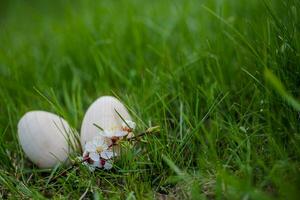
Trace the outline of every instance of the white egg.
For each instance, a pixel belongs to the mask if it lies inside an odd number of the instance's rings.
[[[95,136],[99,136],[99,132],[102,131],[93,124],[95,124],[106,130],[115,129],[121,129],[123,121],[118,114],[119,113],[124,120],[131,120],[131,117],[125,107],[119,100],[114,97],[110,96],[104,96],[99,98],[94,102],[92,104],[88,109],[84,117],[81,128],[81,144],[83,148],[87,141],[91,141]]]
[[[69,154],[72,150],[70,141],[74,141],[74,137],[72,131],[70,127],[66,121],[60,117],[54,114],[48,112],[42,111],[32,111],[25,114],[20,120],[18,124],[18,133],[19,141],[24,151],[28,158],[40,168],[50,168],[54,167],[57,163],[63,162],[67,160]]]

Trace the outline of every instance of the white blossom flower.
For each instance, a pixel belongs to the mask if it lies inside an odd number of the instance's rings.
[[[116,153],[113,152],[106,143],[103,137],[96,137],[91,141],[86,143],[85,148],[84,157],[88,155],[88,156],[91,160],[95,162],[99,162],[101,157],[102,158],[106,159],[110,159],[115,156],[116,156]]]
[[[122,122],[122,130],[128,130],[128,127],[131,131],[127,131],[130,132],[135,129],[136,127],[136,123],[132,121],[128,120],[125,120],[125,122]]]
[[[135,122],[129,120],[125,120],[127,121],[123,122],[121,128],[115,127],[108,130],[104,130],[100,132],[100,136],[95,137],[92,141],[87,142],[85,145],[83,156],[82,158],[83,164],[87,166],[90,171],[94,171],[97,168],[103,168],[107,171],[113,167],[113,158],[118,155],[113,151],[113,146],[118,144],[118,141],[125,136],[129,137],[133,137],[133,131],[136,126]]]

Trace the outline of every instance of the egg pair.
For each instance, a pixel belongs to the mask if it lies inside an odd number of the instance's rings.
[[[64,119],[55,114],[43,111],[30,111],[21,118],[18,124],[18,136],[20,144],[29,159],[40,168],[51,168],[60,163],[67,161],[69,156],[73,151],[76,146],[74,131]],[[116,98],[109,96],[104,96],[99,98],[94,102],[91,105],[88,109],[84,117],[81,128],[81,136],[80,141],[83,148],[85,143],[93,139],[99,132],[99,128],[96,127],[95,124],[104,129],[121,128],[123,121],[119,115],[120,114],[124,120],[131,120],[131,117],[123,104]]]

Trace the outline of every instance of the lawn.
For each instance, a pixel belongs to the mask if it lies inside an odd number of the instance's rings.
[[[258,199],[296,199],[300,194],[300,12],[300,0],[163,0],[43,1],[8,0],[0,3],[0,199],[41,199],[45,198],[62,199]],[[132,148],[124,146],[124,152],[111,171],[99,170],[92,172],[78,163],[72,167],[58,166],[51,170],[40,169],[30,162],[24,153],[18,141],[17,126],[19,119],[29,110],[45,110],[63,116],[79,133],[84,113],[93,101],[104,94],[118,97],[128,108],[137,126],[138,133],[152,126],[160,126],[160,132],[146,135]],[[81,156],[79,148],[71,157]]]

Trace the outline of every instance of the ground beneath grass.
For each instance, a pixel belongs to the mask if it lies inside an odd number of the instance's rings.
[[[62,199],[229,199],[297,199],[300,193],[300,98],[300,0],[253,0],[249,1],[223,0],[163,0],[141,1],[136,0],[96,1],[0,1],[0,199],[41,199],[45,198]],[[138,131],[142,131],[151,126],[160,126],[160,132],[146,137],[134,148],[125,148],[126,153],[118,160],[113,170],[109,171],[98,170],[92,173],[79,164],[71,168],[60,166],[52,170],[40,170],[26,158],[17,140],[17,122],[23,114],[31,110],[46,110],[63,116],[79,132],[85,111],[96,98],[103,95],[115,95],[127,105],[138,126]],[[79,150],[72,157],[82,154]]]

